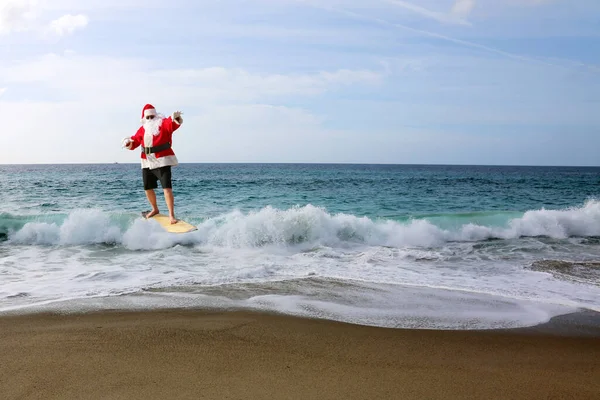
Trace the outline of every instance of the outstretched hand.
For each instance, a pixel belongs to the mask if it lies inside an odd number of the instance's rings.
[[[184,114],[180,111],[175,111],[172,116],[174,121],[179,125],[183,123],[183,118],[181,118],[181,114]]]

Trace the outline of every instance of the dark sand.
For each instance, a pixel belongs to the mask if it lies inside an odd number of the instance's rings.
[[[569,316],[538,329],[521,329],[506,331],[435,331],[374,328],[326,321],[247,312],[172,311],[106,312],[64,316],[44,314],[0,317],[0,399],[387,399],[600,399],[600,331],[597,326]],[[583,316],[591,321],[599,321],[595,315]]]

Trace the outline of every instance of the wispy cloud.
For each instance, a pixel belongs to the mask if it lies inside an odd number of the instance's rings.
[[[356,85],[376,85],[383,81],[385,75],[384,71],[342,69],[300,74],[254,73],[241,68],[228,68],[218,67],[179,69],[164,69],[154,68],[151,61],[144,59],[119,59],[108,57],[64,56],[49,54],[32,61],[15,64],[11,66],[0,67],[0,85],[6,86],[35,83],[39,89],[60,93],[61,98],[89,100],[90,96],[97,101],[130,103],[144,101],[140,98],[177,98],[181,101],[193,104],[208,105],[225,102],[250,102],[286,96],[315,95],[340,87]],[[117,99],[114,94],[121,92]]]
[[[475,6],[476,0],[457,0],[452,7],[451,14],[459,18],[466,18],[471,12]]]
[[[515,59],[529,62],[533,62],[551,65],[551,64],[524,56],[503,51],[495,48],[464,40],[455,38],[429,31],[410,27],[406,25],[392,22],[376,17],[369,16],[344,9],[322,6],[313,6],[329,11],[334,12],[362,20],[374,22],[382,25],[394,27],[429,37],[435,38],[464,46],[478,49]]]
[[[57,19],[52,21],[49,26],[50,30],[57,34],[57,35],[62,36],[73,33],[77,29],[83,28],[88,25],[88,20],[87,16],[79,14],[80,15],[75,15],[67,14]]]
[[[51,32],[59,36],[64,36],[84,27],[88,24],[88,17],[82,14],[76,15],[67,14],[48,23],[43,18],[44,11],[47,11],[46,3],[35,0],[0,0],[0,34],[9,34],[17,32],[32,31],[42,34],[45,32]]]
[[[467,40],[460,39],[450,36],[423,29],[414,28],[405,24],[394,22],[375,16],[362,13],[339,7],[328,6],[321,3],[307,2],[300,0],[305,4],[314,8],[347,16],[356,19],[373,22],[381,25],[401,29],[419,35],[437,39],[470,48],[479,50],[528,63],[558,68],[565,70],[583,72],[596,74],[599,70],[596,66],[584,63],[575,63],[568,59],[544,57],[544,58],[531,56],[526,54],[519,54]],[[457,0],[454,5],[452,13],[462,13],[464,17],[471,12],[475,4],[476,0]],[[522,4],[539,5],[549,3],[558,0],[513,0],[518,4]],[[393,1],[396,2],[400,0],[385,0],[389,2]]]
[[[459,19],[465,19],[471,14],[473,10],[480,2],[480,0],[456,0],[451,10],[451,15]],[[504,2],[508,5],[512,2],[515,5],[540,5],[550,3],[557,0],[512,0]]]
[[[477,0],[455,0],[450,11],[448,12],[443,12],[433,11],[424,7],[402,0],[383,0],[385,2],[410,11],[427,18],[443,23],[466,25],[472,25],[467,19],[477,5]],[[532,5],[539,5],[553,1],[554,0],[512,0],[515,4]]]
[[[423,7],[404,1],[400,0],[384,0],[388,3],[402,8],[413,12],[422,16],[428,18],[444,23],[456,24],[465,25],[470,25],[470,23],[463,19],[463,14],[455,12],[455,9],[459,3],[463,3],[466,1],[464,0],[459,0],[455,5],[451,13],[449,14],[432,11]],[[466,0],[467,1],[474,2],[474,0]]]
[[[35,1],[31,0],[3,0],[0,4],[0,34],[5,34],[25,30],[29,28],[32,22],[37,16],[37,10],[35,6]]]

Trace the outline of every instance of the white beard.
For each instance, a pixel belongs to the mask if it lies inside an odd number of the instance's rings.
[[[153,137],[158,135],[160,127],[163,121],[163,116],[158,115],[153,119],[148,120],[144,119],[142,122],[144,129],[144,147],[152,147],[153,143]]]
[[[143,125],[145,132],[145,133],[149,133],[154,136],[158,135],[159,128],[161,125],[163,120],[163,116],[159,115],[152,119],[149,120],[145,119],[143,121]]]

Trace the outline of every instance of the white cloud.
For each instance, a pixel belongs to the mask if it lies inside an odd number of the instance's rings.
[[[471,15],[475,2],[458,7],[452,15],[453,0],[403,1],[400,11],[385,1],[347,0],[326,0],[346,10],[330,15],[303,8],[303,18],[278,18],[289,10],[254,7],[259,0],[250,0],[245,7],[230,9],[222,3],[235,4],[232,0],[201,2],[211,6],[198,17],[208,19],[209,25],[188,17],[189,24],[176,31],[163,30],[160,22],[151,26],[163,36],[149,54],[135,44],[120,43],[113,50],[125,55],[131,45],[135,54],[148,54],[152,59],[120,59],[103,56],[86,56],[66,51],[25,62],[11,62],[12,55],[25,58],[27,52],[10,53],[0,66],[0,87],[11,91],[0,98],[0,118],[7,123],[7,146],[15,149],[0,162],[137,162],[140,153],[123,151],[120,147],[122,138],[136,132],[142,105],[150,101],[165,115],[178,108],[184,111],[185,124],[174,145],[181,161],[407,162],[450,161],[473,161],[479,145],[495,150],[490,144],[493,134],[485,135],[485,125],[524,124],[532,127],[597,125],[589,100],[582,106],[582,99],[595,99],[593,87],[579,83],[577,75],[561,84],[562,72],[509,52],[451,37],[455,27],[440,27],[440,34],[428,31],[432,21],[453,22]],[[51,19],[62,15],[84,13],[100,22],[131,19],[131,13],[112,10],[99,0],[79,4],[74,0],[62,0],[43,10],[44,21],[35,20],[41,34]],[[451,46],[439,46],[436,40],[403,42],[402,33],[444,40],[479,52],[473,53]],[[511,0],[493,5],[494,0],[479,0],[475,11],[494,15],[494,7],[507,9]],[[568,98],[572,108],[566,108],[552,95],[571,88]],[[339,22],[340,13],[368,23]],[[417,29],[394,22],[412,17]],[[462,63],[450,64],[446,54],[456,54]],[[383,57],[382,71],[367,67]],[[482,125],[481,137],[472,141],[476,124]],[[462,127],[472,134],[462,136],[462,151],[457,145]],[[346,41],[341,48],[329,45],[341,37]],[[402,59],[391,65],[387,58],[398,53]],[[69,33],[67,22],[55,32]],[[319,46],[298,45],[308,39]],[[489,66],[477,64],[479,58],[489,60]],[[132,1],[124,0],[118,7],[131,6]],[[464,59],[464,54],[474,54],[475,61]],[[370,33],[369,41],[355,38]],[[229,36],[241,36],[244,40],[230,40]],[[344,90],[344,96],[332,93],[337,90]],[[449,125],[454,131],[440,131]],[[381,103],[367,106],[377,98]],[[177,10],[180,1],[170,5]]]
[[[305,156],[311,154],[309,137],[319,140],[322,131],[320,118],[298,107],[280,106],[285,97],[311,96],[348,85],[373,85],[382,81],[383,75],[377,71],[345,70],[325,71],[312,74],[258,74],[243,69],[211,68],[180,70],[157,70],[146,60],[120,59],[72,55],[64,56],[52,54],[33,61],[0,68],[0,85],[13,88],[24,84],[36,88],[36,93],[28,93],[28,98],[18,98],[13,101],[0,101],[0,119],[12,121],[5,128],[10,134],[7,140],[10,146],[28,151],[16,152],[1,162],[15,163],[30,162],[75,162],[138,161],[132,154],[121,151],[119,145],[122,138],[133,134],[139,125],[139,114],[144,103],[153,103],[159,111],[167,115],[177,109],[184,111],[186,132],[179,145],[185,160],[199,160],[198,149],[202,149],[202,157],[227,157],[240,160],[249,154],[242,145],[269,147],[269,152],[255,153],[254,157],[266,159],[281,147],[281,160],[302,147]],[[36,115],[26,121],[14,116]],[[217,150],[232,147],[232,153]],[[73,143],[65,147],[63,143]]]
[[[87,16],[81,14],[75,15],[67,14],[57,19],[52,21],[49,26],[50,30],[57,34],[57,35],[61,36],[73,33],[77,29],[87,26],[88,22]]]
[[[357,84],[361,83],[378,84],[384,76],[378,72],[366,70],[348,70],[344,69],[331,72],[325,71],[313,74],[262,74],[252,73],[240,68],[230,69],[219,67],[185,70],[166,70],[150,72],[149,77],[151,81],[168,81],[182,89],[187,87],[200,89],[214,98],[219,99],[225,98],[246,101],[251,101],[264,96],[313,95],[338,86]]]
[[[29,29],[31,25],[38,15],[37,4],[36,0],[2,0],[0,3],[0,34],[8,34],[8,33],[21,31]]]
[[[0,88],[0,97],[2,96],[7,89],[5,88]]]
[[[49,3],[45,0],[0,0],[0,34],[8,34],[16,32],[32,31],[42,34],[46,31],[50,31],[60,36],[72,33],[75,30],[85,27],[88,23],[88,17],[82,14],[76,15],[67,14],[48,23],[43,17],[45,13],[49,10]]]
[[[201,105],[210,105],[228,103],[251,102],[285,96],[306,95],[315,95],[338,87],[357,84],[379,84],[383,79],[383,73],[369,70],[347,70],[327,71],[311,74],[260,74],[237,68],[231,69],[219,67],[181,70],[169,69],[154,69],[149,61],[132,59],[117,59],[106,57],[88,57],[73,55],[62,56],[54,54],[50,54],[33,61],[0,68],[0,85],[35,83],[38,88],[54,93],[58,93],[60,97],[75,100],[90,100],[115,104],[124,104],[139,103],[145,99],[160,98],[174,106],[182,102]]]

